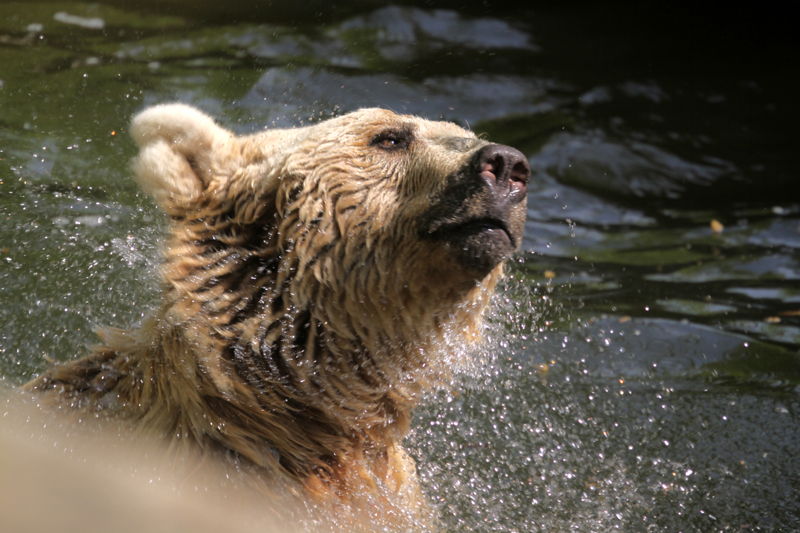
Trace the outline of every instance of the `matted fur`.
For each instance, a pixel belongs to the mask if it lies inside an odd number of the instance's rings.
[[[490,144],[449,122],[432,122],[379,109],[365,109],[305,128],[269,131],[239,138],[190,106],[171,104],[147,109],[134,119],[131,132],[141,151],[133,164],[139,183],[171,218],[171,235],[164,249],[162,307],[134,330],[106,329],[98,332],[103,342],[87,357],[53,367],[28,385],[58,402],[117,414],[180,445],[195,443],[205,448],[228,450],[274,475],[299,481],[313,492],[344,496],[356,486],[386,489],[413,505],[417,498],[414,465],[399,445],[409,426],[409,413],[431,381],[447,376],[446,338],[454,337],[466,342],[476,337],[483,314],[502,269],[502,260],[519,244],[525,217],[524,187],[504,214],[512,245],[480,242],[466,265],[456,239],[431,237],[443,228],[485,216],[492,204],[475,167],[475,154]]]

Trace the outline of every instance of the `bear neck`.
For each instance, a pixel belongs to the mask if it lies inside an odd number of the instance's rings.
[[[108,330],[103,333],[103,372],[115,376],[107,389],[119,402],[137,406],[141,426],[161,431],[182,445],[193,440],[208,448],[231,451],[255,465],[293,477],[337,480],[351,461],[374,461],[385,455],[408,432],[411,408],[418,403],[424,391],[435,382],[445,381],[446,368],[437,368],[433,355],[442,356],[442,346],[453,347],[446,337],[476,325],[450,317],[425,339],[400,343],[385,341],[375,354],[358,342],[325,329],[323,319],[306,310],[289,314],[271,328],[255,318],[241,323],[234,335],[225,336],[201,323],[185,320],[184,310],[177,311],[186,301],[181,299],[168,305],[133,332]]]
[[[447,313],[425,304],[425,295],[403,293],[382,303],[383,312],[365,320],[363,307],[349,308],[345,296],[323,284],[305,283],[298,276],[291,251],[281,246],[278,232],[254,235],[247,232],[269,226],[268,222],[234,227],[221,215],[173,225],[171,242],[166,248],[163,270],[164,305],[156,317],[148,322],[132,337],[107,339],[107,348],[136,369],[127,373],[136,378],[116,389],[128,397],[122,399],[141,406],[143,421],[179,438],[187,437],[232,451],[258,465],[275,467],[301,477],[320,473],[331,476],[344,457],[382,453],[408,432],[411,408],[419,402],[426,388],[446,381],[454,353],[463,350],[464,339],[478,339],[481,318],[501,269],[466,291],[437,296]],[[390,311],[416,305],[403,311],[411,320],[399,320]]]

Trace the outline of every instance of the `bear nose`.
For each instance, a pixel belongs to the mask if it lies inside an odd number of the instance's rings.
[[[518,195],[522,197],[526,194],[531,171],[527,158],[520,151],[508,146],[495,144],[486,146],[477,152],[474,160],[477,172],[495,193],[502,196]]]

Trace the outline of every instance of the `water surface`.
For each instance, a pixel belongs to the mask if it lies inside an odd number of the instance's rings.
[[[356,2],[335,8],[320,2],[264,7],[196,2],[0,2],[0,375],[8,385],[23,383],[48,364],[84,354],[96,324],[131,325],[155,305],[159,244],[167,222],[131,180],[127,164],[135,151],[126,131],[131,116],[146,105],[178,100],[200,107],[237,132],[306,124],[373,104],[430,118],[450,120],[526,152],[533,169],[525,243],[498,295],[481,372],[468,372],[455,392],[442,392],[418,414],[408,445],[417,458],[426,493],[440,509],[444,528],[455,531],[795,531],[800,529],[800,200],[794,189],[800,170],[796,155],[798,50],[791,46],[791,29],[777,5],[753,14],[741,8],[630,8],[613,4],[549,3],[520,10],[503,3],[463,6]]]

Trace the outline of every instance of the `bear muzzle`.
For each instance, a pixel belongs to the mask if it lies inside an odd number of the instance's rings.
[[[526,219],[527,189],[530,178],[530,167],[526,157],[519,151],[509,146],[490,144],[479,148],[460,170],[448,177],[446,186],[434,201],[423,236],[443,243],[447,254],[452,254],[458,264],[471,273],[475,279],[481,279],[520,247]]]

